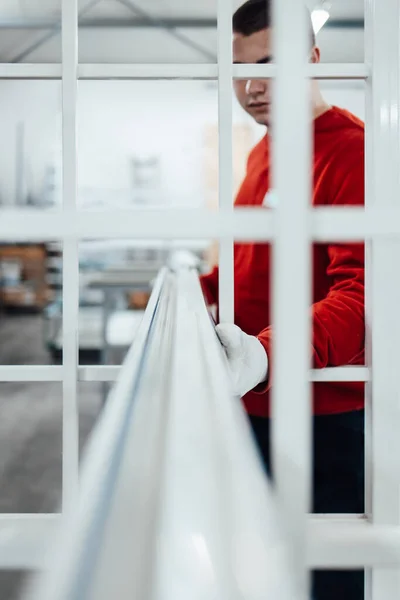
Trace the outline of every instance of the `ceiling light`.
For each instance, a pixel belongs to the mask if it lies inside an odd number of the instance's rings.
[[[313,28],[316,36],[328,20],[330,16],[329,10],[329,6],[325,3],[318,6],[312,11],[311,16]]]

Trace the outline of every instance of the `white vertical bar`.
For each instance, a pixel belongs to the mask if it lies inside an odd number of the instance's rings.
[[[77,384],[78,376],[78,335],[79,289],[78,240],[74,237],[64,239],[63,252],[63,363],[64,367],[63,388],[63,493],[62,498],[63,512],[72,510],[77,503],[78,481],[79,445]],[[76,166],[76,125],[78,38],[78,0],[62,0],[62,48],[63,54],[62,77],[62,111],[63,161],[63,209],[66,217],[73,218],[76,213],[77,181]]]
[[[374,121],[376,117],[374,109],[373,86],[372,73],[366,81],[365,92],[365,201],[366,209],[374,204],[374,144],[373,139]],[[372,420],[372,380],[365,384],[365,512],[368,518],[372,518],[373,469],[372,464],[373,457],[372,440],[373,431]],[[372,239],[365,240],[365,316],[366,326],[365,359],[367,367],[372,366],[372,330],[371,326],[372,320]],[[364,49],[365,61],[371,68],[373,61],[373,49],[372,45],[373,35],[373,16],[374,0],[365,0],[364,31]],[[366,569],[365,574],[365,600],[372,600],[372,569]]]
[[[274,37],[274,54],[277,64],[277,77],[274,88],[274,119],[272,131],[273,149],[273,181],[279,201],[276,211],[276,240],[273,251],[273,276],[274,369],[273,378],[273,455],[278,495],[291,536],[298,580],[299,598],[308,599],[309,580],[305,563],[305,544],[307,517],[310,505],[311,437],[311,407],[308,377],[311,344],[309,327],[310,293],[310,250],[307,213],[310,201],[311,164],[309,83],[306,77],[310,43],[309,28],[306,24],[306,13],[303,3],[296,0],[275,0],[273,29]],[[293,104],[293,90],[296,90],[296,102]]]
[[[232,63],[232,5],[231,0],[218,0],[218,86],[219,118],[219,211],[228,217],[233,210],[232,158],[232,76],[233,72]],[[219,305],[220,321],[225,322],[234,322],[234,282],[233,259],[233,235],[228,235],[219,241]]]
[[[400,278],[398,271],[400,260],[400,244],[399,239],[374,239],[368,250],[373,265],[368,274],[368,306],[372,341],[370,351],[372,379],[367,400],[368,433],[372,434],[371,448],[367,444],[367,452],[370,456],[368,509],[373,523],[379,525],[400,525],[400,389],[398,377],[400,326]],[[398,0],[388,0],[384,3],[378,0],[366,0],[366,60],[371,63],[371,78],[367,81],[368,107],[367,118],[373,121],[368,123],[367,205],[382,208],[400,206],[400,179],[399,175],[400,153],[399,128],[400,79],[400,8]],[[398,597],[400,593],[400,569],[384,570],[375,568],[367,578],[367,595],[374,600],[382,600]]]

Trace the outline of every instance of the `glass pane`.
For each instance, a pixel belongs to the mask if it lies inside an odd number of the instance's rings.
[[[183,240],[177,241],[123,239],[119,240],[109,240],[83,241],[80,245],[80,293],[79,334],[80,364],[121,365],[139,327],[151,293],[154,280],[162,267],[168,264],[189,263],[197,265],[200,272],[207,270],[209,241],[205,240]]]
[[[18,2],[14,0],[3,0],[0,4],[0,62],[27,63],[55,63],[61,61],[61,37],[60,33],[61,17],[61,0],[40,0],[40,2],[32,2],[28,0],[22,0]]]
[[[58,243],[5,242],[0,244],[0,365],[45,365],[59,362],[61,358],[62,342],[62,244]]]
[[[61,204],[62,183],[61,152],[61,83],[57,81],[26,81],[0,80],[0,122],[4,147],[7,151],[3,152],[0,164],[0,205],[9,208],[19,207],[45,209],[56,207]]]
[[[317,43],[321,51],[321,62],[334,63],[360,63],[364,62],[364,2],[361,0],[353,0],[351,3],[346,0],[338,0],[331,3],[325,16],[321,10],[323,3],[318,3],[313,0],[309,0],[307,4],[313,16],[314,27],[318,28],[324,23],[317,35]],[[329,18],[324,22],[324,21],[329,14]]]
[[[0,513],[41,513],[58,512],[61,498],[62,466],[62,416],[61,383],[0,383]]]
[[[30,209],[38,212],[60,207],[62,191],[61,138],[61,84],[55,81],[22,81],[2,80],[0,84],[0,122],[5,149],[0,164],[0,209]],[[0,336],[1,341],[0,364],[47,364],[53,360],[53,343],[61,326],[61,308],[62,244],[26,239],[10,240],[0,240],[0,317],[2,325]]]
[[[208,205],[210,177],[215,179],[215,166],[210,172],[210,160],[206,161],[207,144],[212,144],[215,151],[217,140],[217,87],[205,81],[97,81],[81,81],[79,85],[78,171],[78,200],[80,208],[113,210],[120,208],[176,207],[195,208]]]
[[[204,0],[200,3],[190,0],[183,6],[181,0],[170,0],[167,5],[163,2],[140,3],[135,0],[104,0],[93,4],[80,20],[79,37],[79,61],[85,63],[162,63],[205,63],[216,62],[217,47],[216,24],[216,0]]]
[[[12,570],[14,571],[0,571],[0,597],[6,600],[20,600],[21,594],[24,590],[27,582],[33,574],[27,571]]]

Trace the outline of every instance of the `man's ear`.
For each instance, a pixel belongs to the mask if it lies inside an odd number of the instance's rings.
[[[310,62],[315,64],[320,62],[320,49],[316,46],[314,46],[311,53],[310,58]]]

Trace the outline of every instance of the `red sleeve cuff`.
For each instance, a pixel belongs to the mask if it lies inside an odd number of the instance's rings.
[[[212,305],[217,303],[217,293],[218,271],[215,269],[210,273],[200,276],[200,283],[202,288],[203,294],[208,305]]]
[[[269,327],[261,332],[257,338],[263,346],[267,354],[268,358],[268,376],[266,381],[258,385],[253,391],[254,393],[259,394],[264,394],[269,391],[272,385],[272,329]]]

